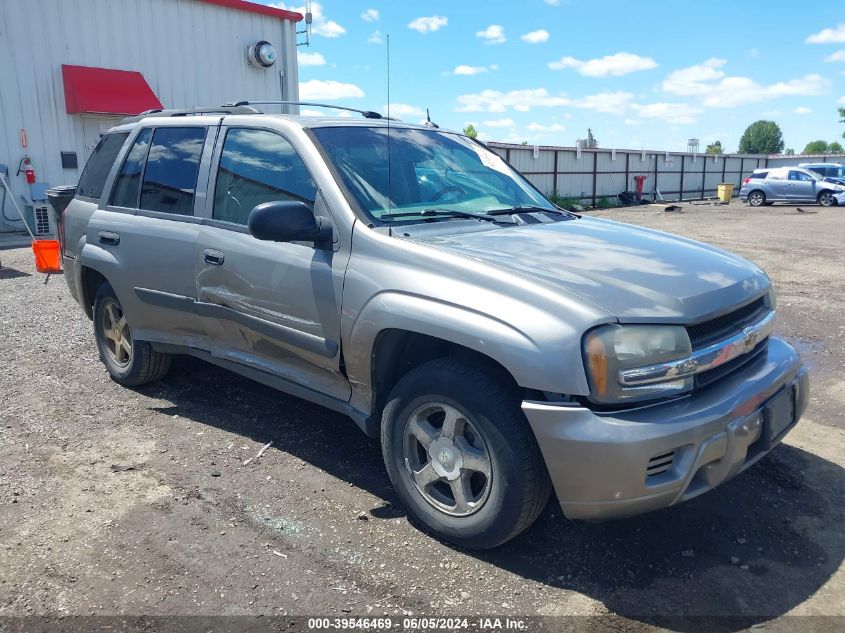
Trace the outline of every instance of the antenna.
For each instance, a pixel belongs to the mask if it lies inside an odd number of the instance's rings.
[[[310,4],[309,0],[306,0],[304,9],[305,9],[304,17],[305,29],[301,31],[297,31],[296,34],[305,34],[305,42],[297,42],[296,46],[303,46],[310,47],[310,39],[313,19],[313,15],[310,8]]]
[[[392,193],[391,178],[391,141],[390,118],[390,35],[386,34],[386,60],[387,80],[386,84],[387,92],[387,177],[388,190],[387,192],[388,210],[388,214],[390,214],[391,208],[391,197]]]
[[[427,117],[426,121],[425,126],[433,128],[439,128],[439,126],[435,123],[431,121],[430,115],[429,108],[426,108],[426,113]]]

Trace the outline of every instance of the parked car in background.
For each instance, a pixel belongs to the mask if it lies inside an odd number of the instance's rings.
[[[491,149],[459,133],[389,120],[367,111],[363,120],[261,114],[246,104],[195,111],[164,111],[132,118],[107,133],[93,152],[72,201],[61,216],[65,276],[71,293],[93,321],[95,342],[109,375],[120,384],[134,386],[163,378],[175,353],[192,355],[268,385],[349,415],[369,436],[380,439],[386,471],[410,517],[435,534],[467,548],[492,548],[519,534],[540,515],[553,490],[566,517],[593,520],[633,515],[687,501],[734,477],[775,448],[803,414],[808,402],[808,375],[795,348],[774,334],[776,302],[770,278],[752,262],[702,243],[630,225],[569,213],[555,206]]]
[[[816,173],[826,180],[841,184],[845,184],[845,164],[835,163],[801,163],[799,167]]]
[[[742,201],[757,207],[777,202],[798,203],[816,203],[826,206],[838,205],[841,197],[839,194],[845,193],[845,185],[823,179],[819,174],[800,167],[778,167],[766,169],[757,169],[743,181],[739,196]]]

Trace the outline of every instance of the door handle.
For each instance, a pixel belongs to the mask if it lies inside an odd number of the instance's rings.
[[[224,255],[221,251],[214,249],[205,249],[203,252],[203,258],[206,263],[213,265],[222,265],[224,262]]]
[[[98,234],[98,239],[100,243],[106,245],[115,246],[119,244],[120,240],[119,234],[113,232],[105,231],[100,231]]]

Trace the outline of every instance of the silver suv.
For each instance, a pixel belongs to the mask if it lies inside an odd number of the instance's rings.
[[[163,378],[174,354],[189,354],[350,416],[368,435],[380,439],[387,473],[413,521],[441,537],[469,548],[493,548],[520,533],[541,513],[553,490],[566,517],[593,520],[637,514],[686,501],[737,475],[776,446],[804,412],[808,399],[808,375],[793,347],[773,335],[775,301],[770,279],[751,262],[704,244],[652,230],[571,214],[552,204],[494,152],[462,134],[388,120],[368,111],[362,119],[266,115],[242,104],[212,111],[155,113],[125,122],[105,135],[92,155],[62,221],[64,263],[69,290],[92,320],[100,357],[114,380],[129,387]]]
[[[824,178],[812,171],[797,167],[780,167],[776,168],[755,169],[751,175],[743,180],[739,195],[742,201],[756,207],[767,205],[777,202],[800,203],[818,203],[824,206],[837,205],[845,190],[845,185]]]

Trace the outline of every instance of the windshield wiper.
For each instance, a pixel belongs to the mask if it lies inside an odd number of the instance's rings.
[[[537,206],[520,204],[512,207],[487,211],[488,215],[498,215],[515,214],[541,212],[546,213],[551,213],[559,215],[569,214],[568,213],[558,209],[550,209]]]
[[[462,219],[469,218],[490,222],[503,224],[511,224],[511,222],[504,222],[488,214],[476,213],[454,210],[435,208],[430,208],[422,211],[393,213],[382,215],[380,219],[396,219],[417,217],[428,218],[433,217],[456,218]]]

